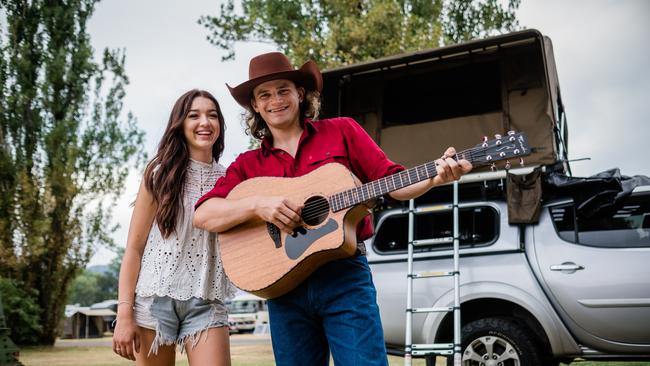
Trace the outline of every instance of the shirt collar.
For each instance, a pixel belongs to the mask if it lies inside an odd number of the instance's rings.
[[[308,118],[304,118],[302,124],[303,122],[303,132],[300,138],[300,143],[305,139],[318,131],[318,129],[314,121]],[[274,149],[272,145],[272,141],[270,137],[264,137],[261,142],[261,151],[264,156],[266,156]]]
[[[266,137],[264,137],[261,141],[261,151],[264,156],[268,155],[268,154],[272,149],[270,138]]]

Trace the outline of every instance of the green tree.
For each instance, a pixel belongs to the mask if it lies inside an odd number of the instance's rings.
[[[86,26],[97,2],[93,0],[46,1],[42,0],[0,0],[0,276],[18,281],[24,289],[34,289],[35,293],[27,292],[40,308],[39,321],[41,329],[35,336],[37,343],[50,344],[54,342],[70,284],[92,255],[95,247],[100,245],[113,246],[110,235],[117,227],[111,224],[111,212],[117,196],[122,192],[131,164],[141,166],[145,159],[143,151],[143,132],[137,128],[135,118],[122,112],[127,78],[124,72],[124,51],[105,50],[99,62],[95,60]]]
[[[234,43],[242,41],[269,42],[277,46],[295,63],[313,58],[324,69],[378,58],[390,55],[464,41],[512,30],[517,27],[515,12],[521,0],[508,0],[505,8],[499,0],[261,0],[240,0],[236,5],[234,0],[229,0],[221,5],[217,16],[203,16],[198,21],[209,30],[208,41],[227,52],[223,60],[234,59]]]
[[[118,291],[118,283],[120,266],[124,251],[123,246],[116,249],[117,256],[110,262],[106,271],[101,272],[97,272],[87,269],[76,277],[71,286],[68,293],[68,303],[73,304],[79,304],[82,306],[89,306],[95,303],[111,299],[117,299]]]
[[[82,306],[89,306],[107,299],[102,288],[99,285],[102,275],[101,273],[94,272],[86,269],[74,279],[69,290],[68,303],[73,304],[78,304]]]
[[[110,263],[109,263],[107,271],[103,272],[99,280],[98,285],[103,293],[103,300],[112,299],[117,299],[118,295],[119,273],[121,264],[125,249],[124,247],[117,247],[115,251],[116,255]]]
[[[17,281],[0,277],[0,300],[2,304],[6,322],[10,326],[11,334],[10,336],[13,341],[20,344],[28,344],[37,342],[42,328],[39,322],[40,309],[35,300],[37,294],[35,290],[24,290],[22,284]]]

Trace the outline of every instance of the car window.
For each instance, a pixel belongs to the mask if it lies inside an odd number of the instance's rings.
[[[490,244],[497,240],[498,232],[498,213],[494,208],[486,206],[463,208],[459,209],[459,222],[460,242],[461,246],[467,247]],[[388,215],[381,223],[376,234],[373,244],[378,252],[403,252],[407,250],[408,234],[408,215],[404,213]],[[453,212],[449,211],[422,213],[416,215],[416,222],[414,236],[414,240],[420,240],[449,237],[453,236]],[[417,250],[445,250],[451,248],[453,244],[436,244],[419,248]]]
[[[619,208],[607,214],[588,218],[576,216],[573,204],[568,204],[551,207],[550,211],[556,231],[561,238],[569,242],[591,246],[602,247],[650,247],[650,194],[640,194],[627,197]]]

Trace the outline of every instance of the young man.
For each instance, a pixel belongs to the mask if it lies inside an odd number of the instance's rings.
[[[233,88],[229,87],[231,94],[248,112],[248,125],[251,134],[262,140],[260,148],[241,154],[209,193],[199,200],[194,218],[195,226],[215,232],[222,232],[251,219],[261,219],[288,233],[301,224],[300,212],[302,203],[292,201],[286,197],[258,196],[241,199],[224,199],[239,182],[258,176],[296,177],[304,175],[327,163],[338,162],[350,169],[363,183],[375,180],[401,171],[404,167],[390,161],[363,129],[351,118],[337,118],[315,121],[319,104],[318,99],[322,86],[322,77],[315,63],[308,61],[299,69],[294,69],[285,55],[274,52],[254,57],[249,63],[249,80]],[[366,258],[363,241],[372,235],[372,224],[367,216],[357,227],[358,250],[355,256],[325,264],[289,293],[268,301],[273,348],[277,365],[328,365],[330,350],[336,365],[388,365],[375,290]],[[393,199],[406,200],[419,196],[434,186],[458,179],[471,169],[471,164],[464,160],[456,161],[450,158],[456,151],[450,147],[437,162],[437,177],[389,193]]]

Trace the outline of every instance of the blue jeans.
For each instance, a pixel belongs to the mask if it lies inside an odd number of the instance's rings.
[[[331,262],[318,269],[306,280],[291,292],[268,302],[272,342],[276,364],[280,366],[292,366],[297,365],[328,366],[330,350],[336,366],[357,366],[388,365],[378,306],[376,302],[376,292],[365,255]]]

